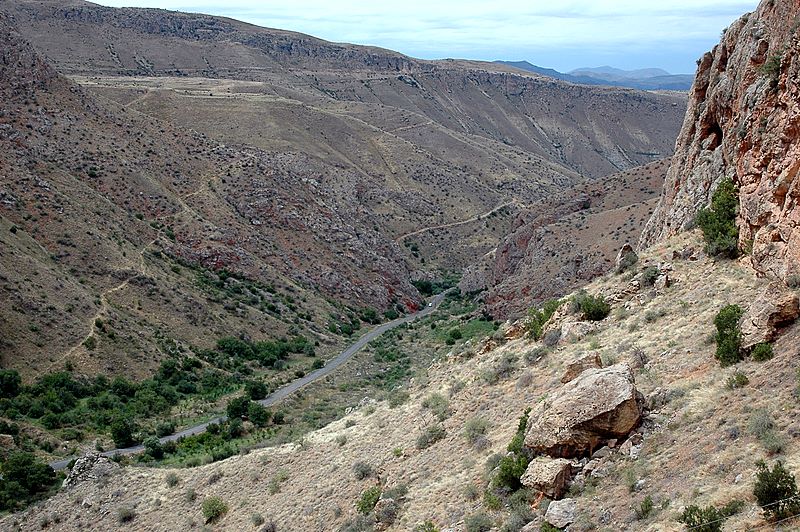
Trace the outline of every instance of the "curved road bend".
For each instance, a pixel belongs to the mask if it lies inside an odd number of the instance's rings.
[[[325,366],[287,384],[275,391],[264,399],[257,401],[264,406],[271,406],[304,387],[330,374],[343,364],[369,343],[384,333],[397,327],[428,315],[438,308],[446,295],[451,290],[447,290],[431,298],[430,303],[418,312],[384,323],[367,332],[354,343],[334,358],[328,361]],[[225,421],[228,416],[219,416],[176,433],[160,438],[161,443],[177,440],[182,437],[199,434],[205,431],[209,425]],[[144,451],[144,445],[135,445],[135,446],[107,451],[100,453],[104,456],[110,457],[117,454],[122,455],[136,454]],[[73,458],[67,458],[48,464],[55,470],[64,469]]]

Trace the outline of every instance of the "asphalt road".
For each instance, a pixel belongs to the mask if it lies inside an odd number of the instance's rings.
[[[399,326],[426,316],[436,310],[443,300],[448,291],[446,291],[433,297],[425,307],[416,313],[400,317],[396,319],[382,324],[367,332],[354,343],[334,358],[328,361],[325,366],[287,384],[277,390],[262,400],[257,402],[264,406],[271,406],[286,398],[302,388],[330,374],[346,362],[369,343],[384,333]],[[182,437],[199,434],[206,431],[209,425],[225,421],[228,416],[219,416],[208,421],[188,428],[179,432],[160,438],[161,443],[177,440]],[[100,453],[105,456],[137,454],[144,451],[144,445],[135,446],[107,451]],[[73,458],[68,458],[48,464],[55,470],[64,469]]]

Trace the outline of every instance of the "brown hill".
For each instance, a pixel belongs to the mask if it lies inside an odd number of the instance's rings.
[[[3,366],[18,368],[27,376],[62,367],[67,361],[89,372],[143,374],[164,354],[163,342],[170,337],[206,347],[220,336],[243,333],[253,337],[273,337],[305,331],[330,346],[340,341],[328,334],[328,322],[343,312],[331,297],[357,306],[419,305],[419,295],[409,282],[398,245],[372,228],[355,198],[356,191],[330,190],[296,169],[314,169],[316,162],[300,154],[273,155],[254,148],[234,149],[88,94],[44,63],[3,17],[1,31],[0,90],[3,106],[0,122],[0,216]],[[239,274],[239,279],[228,277],[226,270]]]
[[[528,207],[516,216],[512,231],[481,261],[467,270],[461,284],[462,292],[488,289],[483,296],[487,310],[496,317],[519,316],[532,306],[554,297],[559,297],[609,270],[619,249],[626,243],[635,243],[658,198],[669,163],[668,158],[647,165],[575,186]]]
[[[277,154],[301,153],[306,157],[296,171],[337,191],[354,191],[371,224],[394,239],[421,229],[468,221],[512,201],[530,203],[587,177],[594,178],[670,155],[682,111],[683,96],[571,85],[533,75],[525,75],[497,64],[462,61],[420,61],[388,50],[328,42],[298,33],[261,28],[224,18],[146,9],[111,9],[84,2],[19,2],[3,4],[0,8],[13,13],[22,33],[60,70],[93,91],[139,111],[200,131],[226,144],[249,144]],[[491,249],[498,236],[510,227],[514,208],[497,220],[498,229],[482,230],[455,260],[442,261],[439,251],[422,253],[426,266],[408,254],[413,269],[443,266],[460,269]],[[354,204],[343,197],[340,207]]]

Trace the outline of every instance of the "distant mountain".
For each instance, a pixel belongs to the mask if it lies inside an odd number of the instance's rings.
[[[685,91],[689,89],[693,81],[693,75],[675,75],[658,68],[651,68],[632,70],[628,71],[608,66],[575,69],[566,74],[556,70],[537,66],[525,61],[496,61],[496,62],[552,78],[579,84],[594,85],[605,85],[638,89],[643,90],[672,90]]]

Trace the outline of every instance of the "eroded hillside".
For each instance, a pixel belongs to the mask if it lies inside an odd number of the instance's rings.
[[[586,178],[596,178],[670,155],[685,101],[684,96],[571,85],[533,75],[528,76],[499,65],[460,61],[421,61],[387,50],[330,42],[291,32],[261,28],[224,18],[146,9],[112,9],[84,2],[50,1],[0,3],[2,9],[13,14],[22,33],[63,73],[71,76],[90,90],[138,111],[202,132],[221,143],[253,145],[273,154],[302,155],[293,168],[300,176],[335,191],[343,191],[340,208],[358,204],[369,217],[367,224],[396,239],[418,230],[469,221],[506,204],[512,206],[495,219],[499,227],[472,226],[478,234],[450,260],[442,260],[439,251],[404,255],[416,275],[436,275],[440,269],[461,269],[493,248],[499,235],[508,232],[519,204],[528,204]]]

